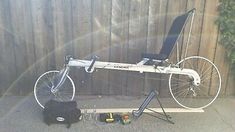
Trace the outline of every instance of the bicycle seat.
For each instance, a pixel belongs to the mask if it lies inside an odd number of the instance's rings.
[[[175,18],[169,31],[167,36],[164,41],[161,49],[159,54],[146,53],[142,54],[142,58],[147,58],[153,60],[151,59],[158,60],[164,60],[168,59],[168,58],[173,50],[185,26],[187,22],[189,17],[192,16],[192,15],[195,10],[195,8],[186,13],[179,16]]]

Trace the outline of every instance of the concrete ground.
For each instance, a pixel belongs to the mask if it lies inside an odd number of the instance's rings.
[[[67,129],[65,125],[54,125],[48,126],[42,122],[42,110],[37,104],[35,100],[32,95],[26,97],[10,96],[0,97],[0,132],[61,132],[65,131],[76,132],[132,132],[157,132],[155,131],[164,132],[235,132],[235,97],[220,98],[215,101],[209,108],[206,108],[204,113],[168,113],[172,117],[172,121],[176,124],[171,124],[148,115],[144,114],[137,120],[133,120],[131,124],[127,125],[122,125],[118,123],[108,124],[103,124],[91,119],[92,120],[84,120],[74,124],[72,124],[71,128]],[[129,108],[138,107],[142,102],[145,98],[129,97],[91,97],[85,96],[87,97],[77,97],[78,105],[81,108],[94,108],[94,104],[98,108]],[[169,108],[174,107],[178,107],[172,99],[161,98],[162,101],[165,107]],[[150,107],[158,107],[156,99],[150,104]]]

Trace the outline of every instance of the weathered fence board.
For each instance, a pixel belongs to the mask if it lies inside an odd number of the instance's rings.
[[[102,61],[108,61],[109,59],[109,45],[111,37],[110,30],[111,32],[111,24],[110,26],[111,21],[112,3],[112,1],[106,0],[94,0],[93,7],[93,13],[92,18],[93,28],[92,37],[93,41],[92,50],[92,55],[96,55],[100,57],[99,60]],[[97,94],[102,95],[102,94],[107,95],[109,94],[108,71],[106,70],[101,69],[93,73],[93,78],[92,82],[93,94]]]
[[[91,0],[73,0],[71,1],[73,18],[72,21],[73,29],[73,39],[72,39],[74,46],[74,54],[73,56],[83,59],[89,59],[90,56],[89,56],[92,51],[92,40],[93,42],[92,35],[91,36],[93,29],[91,16],[92,12]],[[87,74],[84,69],[73,68],[71,74],[74,79],[76,79],[75,84],[78,87],[77,92],[83,94],[91,94],[92,90],[92,82],[91,84],[92,79],[91,75]]]
[[[163,9],[165,13],[165,11],[163,7],[165,7],[167,6],[164,6],[163,1],[155,1],[151,0],[150,2],[149,0],[148,26],[147,43],[146,41],[147,46],[146,51],[148,53],[158,53],[160,52],[160,48],[163,42],[162,43],[163,38],[161,38],[163,33],[160,32],[164,29],[160,27],[160,25],[164,24],[160,22],[165,19],[161,18],[165,16],[164,14],[163,16]],[[144,90],[144,94],[146,95],[148,94],[150,90],[158,90],[158,92],[160,87],[160,83],[159,81],[160,75],[158,74],[154,74],[146,73],[145,75]]]
[[[128,46],[129,20],[129,11],[130,1],[128,0],[113,0],[112,3],[112,16],[111,23],[112,21],[111,30],[111,37],[110,50],[110,54],[109,61],[114,62],[127,62],[127,52]],[[109,87],[110,95],[119,95],[126,94],[127,80],[127,73],[122,71],[109,71]]]
[[[234,80],[232,76],[223,46],[218,43],[218,28],[214,22],[218,14],[217,9],[219,2],[218,0],[180,0],[176,1],[166,0],[84,0],[24,0],[20,1],[10,0],[2,0],[0,3],[0,63],[0,94],[14,94],[25,95],[32,92],[34,83],[37,77],[44,72],[50,70],[57,70],[63,67],[64,59],[65,55],[71,55],[76,58],[85,59],[90,59],[92,55],[98,55],[101,61],[123,62],[136,63],[141,60],[141,53],[145,52],[152,53],[159,53],[160,49],[174,18],[179,15],[193,8],[197,9],[195,15],[191,38],[188,49],[187,56],[196,55],[203,56],[214,62],[218,67],[221,73],[222,81],[221,95],[229,95],[234,94]],[[91,74],[87,74],[84,69],[72,68],[70,76],[74,79],[75,84],[77,88],[77,94],[114,95],[123,95],[138,96],[146,94],[152,89],[157,89],[162,97],[169,96],[168,83],[168,75],[157,75],[146,73],[142,74],[137,72],[111,71],[99,70]],[[178,46],[180,59],[184,58],[185,46],[190,23],[189,23],[184,30]],[[170,59],[170,60],[177,63],[177,56],[175,48]],[[213,94],[214,90],[208,87],[208,93]],[[213,78],[208,86],[213,85]]]
[[[11,94],[16,94],[20,91],[14,87],[13,88],[14,83],[17,78],[16,71],[15,58],[16,54],[14,51],[15,42],[14,37],[15,33],[13,32],[13,28],[11,23],[12,21],[10,7],[10,2],[6,0],[2,1],[1,2],[1,22],[2,20],[1,30],[3,37],[2,35],[3,40],[1,40],[1,47],[3,48],[1,54],[1,68],[2,66],[1,78],[3,78],[3,86],[5,86],[2,90],[3,94],[6,92],[13,93]]]

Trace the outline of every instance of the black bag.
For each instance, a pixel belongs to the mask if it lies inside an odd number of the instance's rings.
[[[72,123],[79,122],[77,121],[81,120],[81,110],[77,108],[77,104],[76,101],[63,102],[59,102],[54,100],[49,100],[45,105],[45,107],[43,111],[43,118],[44,122],[48,125],[55,123],[60,123],[69,125],[66,127],[68,128],[70,127]]]

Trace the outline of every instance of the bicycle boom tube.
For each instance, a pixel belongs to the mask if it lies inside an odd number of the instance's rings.
[[[133,71],[142,73],[145,72],[155,73],[168,74],[175,74],[188,75],[188,76],[193,78],[194,85],[198,86],[200,83],[200,77],[197,72],[192,69],[185,69],[174,67],[169,66],[165,67],[166,66],[160,66],[144,65],[133,64],[123,63],[108,62],[96,61],[94,63],[93,59],[92,62],[88,60],[72,60],[70,61],[69,61],[68,65],[71,66],[85,67],[85,68],[88,73],[87,69],[92,66],[92,69],[96,69],[94,68],[101,69],[117,70],[126,71]]]

